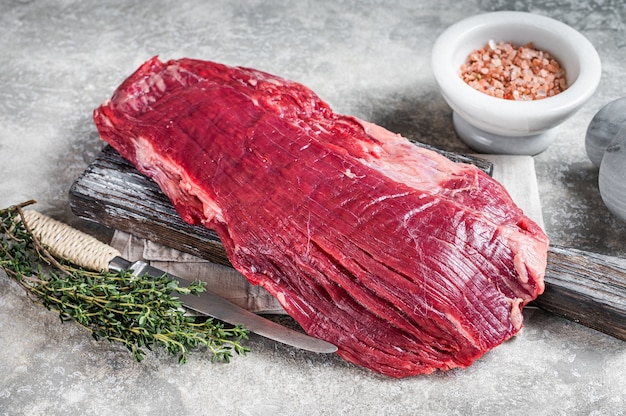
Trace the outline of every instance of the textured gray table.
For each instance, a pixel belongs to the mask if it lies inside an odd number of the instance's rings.
[[[584,151],[584,132],[593,115],[605,104],[625,94],[626,8],[621,2],[480,0],[472,1],[299,1],[286,5],[279,1],[154,1],[133,5],[125,1],[65,1],[54,2],[0,1],[0,207],[32,198],[39,200],[38,209],[106,239],[111,232],[73,217],[67,203],[67,189],[103,146],[91,121],[91,112],[138,65],[157,53],[164,59],[187,56],[259,68],[306,84],[327,101],[337,112],[356,115],[402,134],[448,150],[467,151],[452,131],[450,111],[435,86],[430,69],[430,48],[439,32],[463,17],[484,11],[512,9],[535,12],[557,18],[582,31],[598,49],[603,63],[603,78],[595,97],[573,118],[565,123],[554,146],[535,158],[547,232],[554,243],[625,257],[626,225],[613,218],[599,199],[596,171]],[[179,414],[290,415],[297,414],[558,415],[619,415],[626,409],[626,343],[539,311],[528,313],[524,333],[491,352],[469,369],[402,380],[386,379],[343,362],[338,358],[301,352],[253,337],[250,342],[253,353],[225,365],[214,365],[200,352],[193,354],[189,363],[181,366],[161,351],[154,351],[139,365],[119,345],[93,341],[86,331],[71,323],[61,325],[56,315],[32,304],[15,284],[0,274],[0,415],[98,415]]]

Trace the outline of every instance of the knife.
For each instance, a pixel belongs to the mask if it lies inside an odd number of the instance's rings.
[[[66,224],[53,219],[34,210],[23,210],[26,224],[43,245],[47,247],[53,254],[70,261],[84,268],[97,271],[106,270],[113,272],[127,270],[138,276],[160,277],[167,274],[171,278],[177,281],[180,287],[188,287],[192,282],[170,274],[141,261],[132,262],[122,257],[119,251],[93,237]],[[188,309],[233,325],[240,325],[252,332],[270,339],[298,348],[318,353],[335,353],[338,347],[330,343],[283,326],[240,307],[209,291],[205,291],[197,294],[180,294],[176,295]]]

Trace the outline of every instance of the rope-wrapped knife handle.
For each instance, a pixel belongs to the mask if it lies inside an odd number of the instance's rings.
[[[23,210],[26,224],[43,245],[54,255],[70,261],[84,268],[96,271],[108,270],[110,261],[121,255],[119,251],[95,238],[64,223],[51,218],[34,210]]]

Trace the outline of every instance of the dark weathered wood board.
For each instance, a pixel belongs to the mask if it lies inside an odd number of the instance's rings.
[[[574,249],[552,246],[548,256],[548,264],[545,278],[546,288],[544,293],[534,303],[541,308],[589,327],[626,341],[626,260],[611,257]]]
[[[220,240],[214,232],[203,227],[191,226],[182,221],[167,198],[155,183],[140,173],[108,145],[97,158],[77,180],[70,189],[70,202],[73,212],[79,216],[156,242],[221,264],[230,265]],[[546,274],[546,291],[533,304],[560,316],[626,341],[626,261],[567,248],[551,247]],[[445,154],[452,159],[476,164],[487,173],[491,173],[491,163],[482,160],[453,154]]]
[[[107,146],[69,189],[69,197],[71,208],[76,215],[125,232],[222,264],[230,265],[221,243],[216,233],[203,227],[189,225],[182,220],[168,199],[161,191],[157,184],[137,171],[134,166],[121,157],[115,150]]]

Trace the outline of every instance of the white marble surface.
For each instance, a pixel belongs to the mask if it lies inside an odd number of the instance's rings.
[[[540,13],[566,22],[585,34],[598,50],[603,64],[603,80],[591,101],[563,126],[553,146],[534,158],[546,229],[553,243],[622,257],[626,256],[626,225],[615,218],[602,203],[597,187],[598,170],[587,157],[584,148],[585,131],[594,114],[605,104],[624,95],[626,87],[626,7],[622,2],[501,0],[444,1],[240,1],[160,0],[135,4],[124,1],[0,1],[0,207],[32,198],[39,200],[38,209],[106,239],[111,232],[73,217],[66,200],[70,185],[102,148],[90,114],[138,64],[158,53],[163,59],[186,56],[260,68],[306,84],[338,111],[370,120],[397,132],[449,150],[468,151],[453,133],[450,111],[437,90],[430,69],[430,49],[439,32],[462,17],[486,11],[512,9]],[[93,340],[86,331],[71,323],[61,324],[57,316],[31,303],[17,286],[0,274],[0,415],[139,415],[219,414],[248,415],[422,414],[433,415],[620,415],[626,407],[626,343],[540,311],[528,311],[524,332],[488,354],[468,369],[402,380],[387,379],[351,365],[333,356],[318,356],[251,337],[251,354],[217,366],[200,352],[193,354],[189,363],[181,366],[161,351],[151,352],[143,363],[135,363],[122,346]]]

